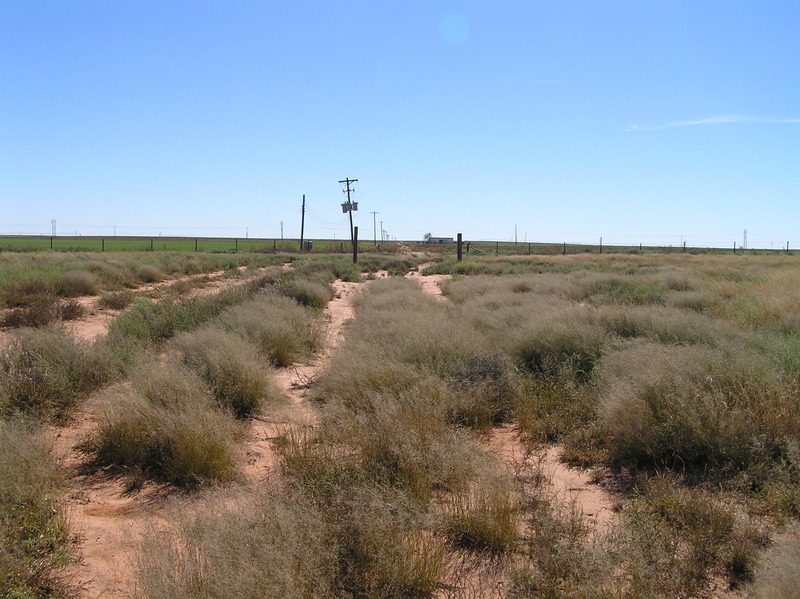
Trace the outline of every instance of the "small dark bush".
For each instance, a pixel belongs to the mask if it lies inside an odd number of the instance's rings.
[[[111,292],[102,294],[98,300],[98,306],[102,308],[113,310],[123,310],[132,304],[136,296],[132,291],[120,291],[118,292]]]

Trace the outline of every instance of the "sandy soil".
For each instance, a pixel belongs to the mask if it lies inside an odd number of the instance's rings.
[[[115,597],[131,598],[135,590],[133,560],[144,534],[154,528],[168,534],[170,525],[168,518],[176,500],[190,510],[193,496],[178,494],[168,488],[148,482],[134,491],[126,487],[130,482],[102,471],[87,474],[83,470],[85,457],[79,450],[80,443],[90,435],[96,424],[95,413],[104,396],[115,392],[110,389],[87,401],[81,412],[69,426],[47,430],[53,441],[53,454],[71,474],[69,490],[65,499],[65,508],[70,525],[75,535],[76,561],[64,570],[64,578],[79,591],[81,597],[92,599]],[[254,419],[248,440],[242,450],[244,475],[251,481],[265,480],[275,471],[276,463],[272,442],[286,426],[301,424],[314,424],[317,420],[316,411],[306,400],[307,386],[328,363],[333,352],[342,342],[344,325],[353,315],[353,300],[363,286],[357,283],[335,282],[335,297],[325,310],[327,323],[323,348],[310,362],[278,370],[275,376],[276,383],[287,398],[287,406],[270,416]],[[85,320],[73,324],[70,330],[81,338],[93,340],[105,333],[115,313],[91,308],[94,298],[81,298],[91,313]],[[224,280],[203,287],[199,293],[211,293],[237,281]]]
[[[308,364],[297,364],[277,371],[274,380],[289,402],[285,408],[268,417],[260,417],[253,420],[249,437],[245,447],[246,459],[245,473],[252,480],[257,481],[267,479],[277,466],[272,441],[290,426],[314,426],[318,420],[317,411],[306,401],[309,386],[328,364],[333,353],[344,339],[344,326],[354,315],[353,299],[363,290],[363,284],[337,281],[334,284],[334,297],[326,307],[325,314],[328,320],[322,350]]]

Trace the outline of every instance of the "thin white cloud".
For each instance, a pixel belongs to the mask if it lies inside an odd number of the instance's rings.
[[[666,124],[651,126],[647,126],[633,125],[627,130],[632,131],[654,131],[678,127],[708,125],[729,124],[750,123],[773,124],[796,124],[800,123],[800,119],[774,119],[755,117],[743,115],[723,115],[721,116],[714,116],[702,119],[690,121],[680,121]]]

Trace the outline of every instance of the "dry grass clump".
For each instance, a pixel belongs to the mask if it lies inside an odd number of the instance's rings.
[[[716,307],[720,304],[721,299],[717,294],[710,290],[683,290],[679,291],[671,291],[664,295],[664,301],[665,305],[686,310],[692,310],[698,312],[713,312]]]
[[[16,413],[28,414],[38,417],[60,419],[68,416],[77,401],[92,391],[109,382],[118,374],[112,357],[100,346],[93,346],[75,339],[62,331],[45,329],[20,329],[11,345],[0,355],[0,415],[6,416]]]
[[[268,494],[244,493],[233,495],[222,490],[211,493],[190,514],[179,512],[175,514],[176,530],[170,535],[156,529],[149,534],[138,559],[139,581],[141,597],[179,599],[192,597],[258,599],[266,597],[289,597],[301,599],[320,599],[340,597],[335,588],[336,564],[336,547],[331,545],[327,524],[317,508],[300,494],[285,488]]]
[[[376,597],[430,597],[439,586],[444,573],[446,556],[444,540],[431,534],[425,527],[429,520],[424,501],[401,480],[387,480],[384,464],[364,463],[360,453],[342,439],[337,439],[306,429],[290,429],[284,436],[280,451],[284,471],[319,508],[328,527],[327,547],[336,561],[335,587],[339,596]]]
[[[286,277],[277,285],[277,289],[283,294],[297,301],[300,305],[321,310],[326,306],[332,297],[332,289],[330,285],[315,280],[293,277]]]
[[[446,389],[432,389],[413,387],[396,394],[377,392],[369,397],[369,404],[356,411],[334,405],[327,420],[325,433],[329,442],[350,448],[358,458],[362,469],[370,479],[393,485],[400,485],[413,495],[422,499],[427,498],[434,490],[461,490],[476,472],[479,464],[479,457],[469,437],[454,430],[448,423],[446,407],[449,401]],[[437,391],[446,396],[437,398]]]
[[[72,270],[64,272],[64,276],[63,290],[59,290],[59,295],[68,297],[84,295],[96,295],[99,290],[99,282],[96,276],[90,272],[83,270]]]
[[[518,538],[518,517],[520,510],[519,501],[514,489],[510,488],[507,481],[498,479],[479,484],[473,484],[467,492],[455,494],[449,499],[446,508],[445,525],[447,534],[456,546],[474,550],[487,551],[493,554],[502,554],[512,549]]]
[[[131,342],[160,343],[180,332],[192,331],[202,324],[218,316],[226,309],[246,301],[257,289],[236,288],[215,294],[184,300],[165,299],[159,302],[143,298],[134,301],[130,309],[113,320],[109,329],[109,337],[114,343],[123,344]]]
[[[114,310],[124,310],[132,304],[136,296],[132,291],[127,290],[123,291],[102,293],[98,301],[98,306],[102,308]]]
[[[622,524],[616,530],[610,542],[620,553],[625,582],[633,596],[652,596],[661,597],[694,596],[706,589],[711,579],[716,576],[725,580],[731,588],[737,588],[752,579],[758,553],[764,546],[766,537],[757,528],[738,520],[729,507],[716,501],[709,493],[698,489],[687,489],[670,477],[659,476],[640,481],[633,497],[622,511]]]
[[[58,598],[70,596],[69,591],[57,576],[58,570],[67,564],[69,559],[68,534],[65,518],[59,510],[58,497],[63,482],[61,473],[49,454],[49,449],[36,434],[20,423],[0,420],[0,498],[0,596],[11,598],[44,597]]]
[[[0,326],[20,328],[18,327],[44,327],[54,322],[74,320],[81,318],[87,313],[85,309],[77,300],[60,300],[56,297],[51,295],[43,295],[29,301],[24,307],[11,308],[0,318]]]
[[[218,321],[220,326],[227,330],[237,333],[254,344],[262,355],[266,356],[275,366],[288,366],[319,348],[323,330],[319,317],[309,312],[290,298],[268,293],[242,305],[231,308],[221,315]]]
[[[148,283],[152,283],[159,282],[165,279],[166,275],[157,267],[151,264],[140,264],[135,268],[136,275],[141,282]]]
[[[253,345],[238,335],[226,331],[215,326],[209,326],[190,333],[183,333],[175,337],[170,344],[170,350],[179,355],[183,362],[198,373],[210,387],[218,403],[238,418],[244,418],[260,411],[262,405],[278,401],[280,394],[270,378],[271,370]]]
[[[535,468],[526,487],[524,511],[529,531],[522,543],[521,553],[510,569],[510,583],[509,596],[518,599],[531,599],[543,597],[554,599],[596,599],[600,597],[630,596],[637,597],[641,595],[626,595],[610,554],[600,542],[594,543],[589,540],[587,525],[579,508],[573,504],[564,505],[551,497],[540,472]]]
[[[180,365],[173,364],[141,366],[132,376],[134,390],[121,391],[108,402],[99,430],[84,446],[84,450],[94,456],[97,465],[113,465],[140,476],[162,480],[181,486],[192,487],[210,481],[229,481],[235,477],[235,441],[240,431],[233,417],[216,405],[208,388],[198,376]]]
[[[628,307],[610,306],[601,306],[592,312],[591,319],[610,333],[620,338],[647,338],[663,343],[707,345],[713,347],[725,347],[732,344],[742,343],[744,339],[742,332],[726,322],[712,317],[679,308],[659,306]]]
[[[795,385],[788,385],[757,356],[745,353],[738,354],[696,347],[681,347],[639,343],[609,355],[603,365],[600,417],[609,440],[610,457],[614,462],[628,465],[676,468],[687,470],[714,468],[717,472],[736,471],[773,459],[774,455],[786,455],[787,439],[798,438],[797,424],[799,406]]]
[[[8,310],[2,317],[2,326],[9,327],[43,327],[59,319],[59,300],[54,296],[46,295],[42,295],[30,301],[23,307],[18,307]]]
[[[463,361],[454,363],[445,376],[446,380],[451,391],[451,398],[448,407],[449,421],[457,426],[479,429],[509,421],[518,405],[522,383],[510,359],[503,355],[485,352],[467,356]]]
[[[537,320],[526,323],[517,334],[511,352],[527,370],[536,376],[546,378],[556,378],[566,373],[579,382],[586,382],[590,379],[601,356],[606,342],[604,330],[588,322],[574,319],[572,312],[562,316],[546,320]]]

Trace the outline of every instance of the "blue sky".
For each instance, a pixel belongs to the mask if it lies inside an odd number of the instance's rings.
[[[677,245],[724,246],[740,243],[747,228],[749,247],[800,246],[800,3],[786,1],[546,1],[501,0],[355,1],[3,0],[0,8],[0,233],[50,233],[53,218],[60,234],[274,237],[299,237],[301,196],[307,197],[306,237],[342,239],[349,234],[340,179],[355,178],[360,238],[373,238],[373,218],[395,239],[420,239],[424,233],[494,240],[526,241]]]

